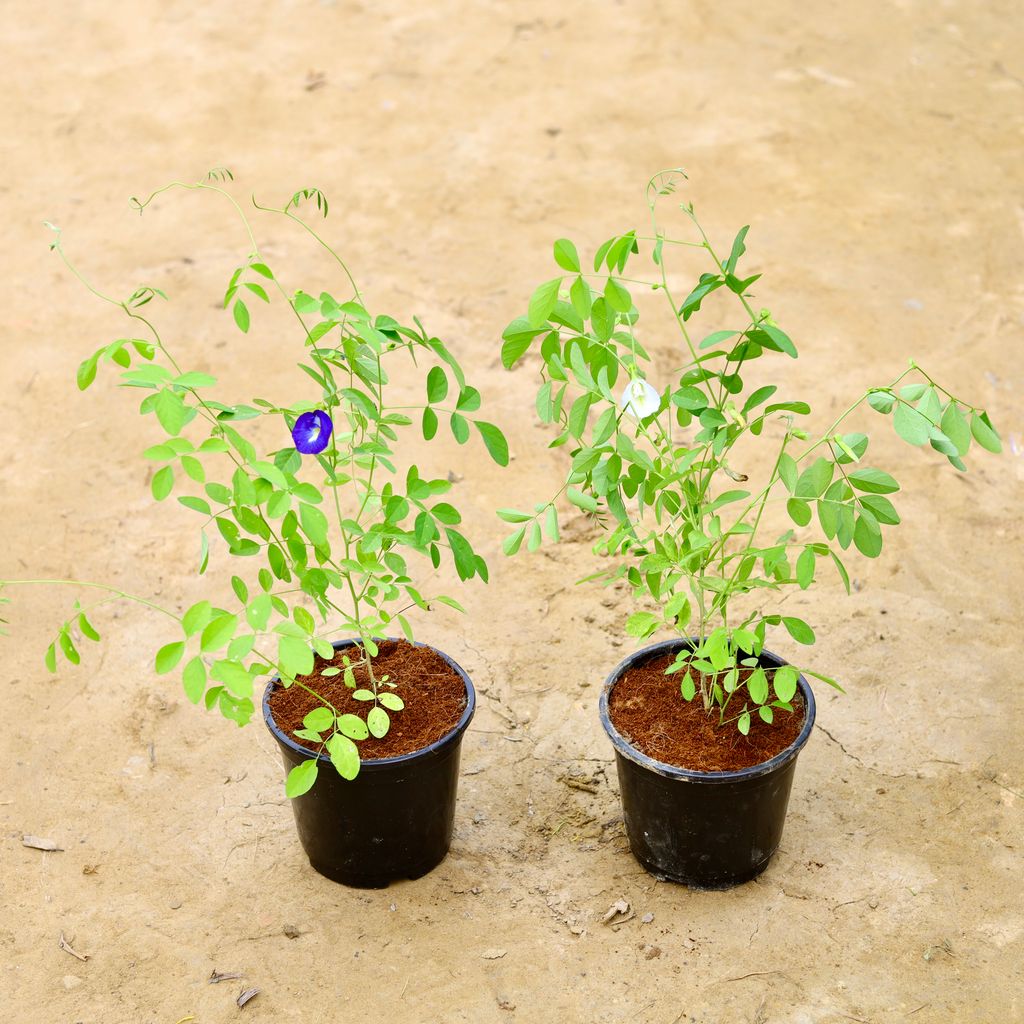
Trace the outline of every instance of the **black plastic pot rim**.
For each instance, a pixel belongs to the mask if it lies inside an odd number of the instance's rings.
[[[469,677],[463,668],[444,652],[423,643],[413,642],[413,646],[427,648],[437,654],[457,672],[466,689],[466,706],[457,724],[443,736],[429,745],[408,753],[387,758],[364,759],[360,763],[360,773],[384,770],[423,759],[440,753],[457,741],[468,726],[475,710],[475,690]],[[263,717],[268,728],[278,742],[299,754],[318,761],[320,766],[331,766],[330,757],[324,753],[318,754],[299,743],[281,729],[274,720],[269,705],[269,699],[274,688],[280,681],[280,676],[275,676],[269,681],[262,700]],[[335,641],[332,645],[336,651],[359,644],[360,640],[353,638]],[[384,637],[374,639],[378,642],[399,638]]]
[[[643,648],[626,657],[610,674],[603,685],[599,700],[599,712],[602,725],[618,753],[639,765],[667,778],[701,784],[721,784],[756,778],[773,772],[797,756],[809,738],[813,727],[816,709],[813,693],[802,673],[798,677],[798,686],[805,702],[805,720],[800,733],[794,742],[770,760],[748,768],[728,771],[704,772],[680,768],[657,760],[642,753],[620,734],[611,721],[608,706],[611,690],[625,672],[635,664],[661,653],[678,650],[689,643],[697,643],[696,638],[666,640]],[[768,651],[763,651],[762,656],[783,664],[782,659]]]

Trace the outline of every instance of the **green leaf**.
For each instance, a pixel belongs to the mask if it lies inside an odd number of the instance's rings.
[[[183,688],[187,698],[192,704],[198,704],[203,695],[206,685],[206,669],[201,657],[197,656],[191,659],[184,668],[182,678]]]
[[[813,548],[807,546],[803,551],[797,560],[796,571],[796,576],[800,589],[805,590],[810,586],[813,581],[816,567],[816,557]]]
[[[811,512],[807,501],[797,498],[790,498],[787,502],[787,511],[790,517],[798,526],[802,527],[807,526],[811,518]]]
[[[743,711],[737,720],[737,727],[740,733],[744,735],[748,735],[750,727],[751,721],[749,712]]]
[[[724,267],[726,273],[731,274],[735,273],[739,258],[745,253],[745,238],[749,229],[749,225],[741,228],[735,237],[729,257]]]
[[[182,396],[168,389],[164,389],[158,392],[154,400],[153,408],[158,420],[165,431],[172,436],[177,436],[185,425],[188,415]]]
[[[443,369],[439,366],[435,366],[430,369],[427,378],[427,399],[430,404],[435,404],[444,400],[448,393],[448,382],[447,377]]]
[[[214,386],[217,382],[217,378],[205,373],[190,371],[182,374],[172,380],[172,384],[181,387],[192,389]]]
[[[467,580],[472,578],[476,571],[476,560],[470,543],[457,531],[448,527],[444,531],[451,549],[451,553],[461,580]]]
[[[182,506],[205,515],[210,515],[212,511],[210,505],[204,499],[193,496],[182,496],[177,499]]]
[[[824,492],[831,482],[834,470],[832,461],[819,457],[806,469],[800,475],[797,481],[796,490],[797,496],[804,498],[818,497]]]
[[[867,495],[860,498],[860,504],[871,512],[878,522],[889,525],[898,525],[901,520],[892,503],[888,498],[880,495]]]
[[[344,735],[337,733],[328,740],[326,747],[334,767],[341,777],[349,781],[353,780],[359,774],[360,762],[358,751],[351,739]]]
[[[534,521],[530,529],[530,534],[527,543],[527,548],[529,552],[534,552],[539,549],[542,543],[542,530],[539,521]]]
[[[154,499],[158,501],[162,501],[168,497],[173,489],[174,481],[174,474],[172,466],[164,466],[154,474],[151,483],[151,489]]]
[[[318,774],[318,764],[314,758],[303,762],[291,769],[287,776],[285,789],[286,795],[290,800],[308,792],[315,782]]]
[[[351,695],[353,699],[364,702],[368,701],[372,701],[376,699],[375,695],[371,690],[365,689],[356,689]]]
[[[315,631],[316,625],[314,618],[305,608],[298,606],[293,609],[293,619],[306,636],[312,637],[312,635]],[[322,641],[324,648],[329,652],[328,657],[333,656],[333,649],[326,641]]]
[[[643,611],[632,614],[628,619],[625,628],[627,634],[642,640],[651,635],[661,624],[661,618],[653,613]]]
[[[894,428],[901,438],[909,444],[916,446],[923,445],[928,441],[931,427],[928,419],[920,412],[902,400],[896,408],[893,420]]]
[[[496,425],[483,421],[476,421],[475,424],[493,461],[500,466],[507,466],[509,462],[509,450],[507,441],[502,432]]]
[[[629,312],[632,307],[632,299],[628,290],[620,283],[613,278],[608,277],[604,291],[604,297],[609,306],[615,311],[624,313]]]
[[[324,707],[316,707],[305,716],[303,720],[303,726],[309,730],[322,733],[334,726],[335,718],[334,712],[330,708]]]
[[[380,707],[372,707],[368,713],[367,718],[367,725],[371,734],[378,739],[382,738],[388,733],[390,726],[390,719],[386,711]]]
[[[867,397],[868,402],[871,407],[882,414],[886,414],[890,412],[896,400],[894,395],[887,390],[871,391]]]
[[[557,240],[554,244],[554,258],[557,264],[564,270],[575,273],[579,273],[581,268],[578,253],[576,247],[572,241],[564,238]]]
[[[531,521],[534,517],[532,515],[514,510],[510,509],[499,509],[496,513],[500,519],[506,522],[514,524]]]
[[[570,411],[567,422],[567,428],[571,436],[578,439],[582,437],[586,427],[587,419],[591,405],[596,399],[591,393],[585,393],[576,398]]]
[[[403,700],[397,694],[390,692],[384,692],[379,694],[378,699],[381,705],[389,710],[397,712],[403,710],[405,706]]]
[[[953,443],[957,450],[957,454],[962,457],[969,449],[972,436],[969,424],[957,405],[954,401],[950,401],[942,416],[940,427],[943,434]]]
[[[241,699],[246,699],[252,696],[253,688],[253,677],[240,662],[230,659],[223,659],[215,662],[210,673],[211,677],[225,684],[232,694]]]
[[[202,631],[200,643],[201,650],[205,653],[210,653],[225,647],[234,633],[238,622],[237,615],[223,614],[213,618]]]
[[[359,741],[364,740],[370,735],[366,723],[360,718],[353,714],[344,714],[337,719],[337,729],[350,739]]]
[[[155,663],[156,672],[161,675],[166,674],[174,669],[180,661],[185,651],[185,642],[179,641],[162,646],[156,654]]]
[[[86,638],[95,642],[100,641],[100,636],[83,611],[78,617],[78,624],[81,631]]]
[[[869,442],[867,435],[860,433],[851,433],[836,439],[836,443],[841,449],[841,454],[836,458],[837,463],[844,465],[859,461],[867,450]]]
[[[867,557],[872,558],[876,557],[880,554],[882,547],[882,537],[877,524],[872,525],[872,521],[868,519],[866,514],[857,517],[853,537],[854,543],[858,550]]]
[[[582,276],[577,276],[570,288],[570,301],[577,314],[584,320],[589,319],[591,312],[591,293],[588,285]]]
[[[250,317],[248,309],[243,301],[239,299],[233,304],[233,314],[234,320],[239,329],[244,333],[248,332],[250,324]]]
[[[329,523],[324,513],[314,506],[302,502],[299,507],[299,517],[304,532],[315,547],[324,547],[327,543]]]
[[[507,556],[514,556],[520,548],[525,534],[525,527],[522,527],[504,539],[502,546],[503,553]]]
[[[82,362],[78,368],[76,376],[78,389],[83,391],[87,389],[94,380],[96,375],[98,363],[102,350],[99,350]]]
[[[569,487],[566,493],[569,500],[578,507],[584,510],[592,513],[597,511],[598,507],[598,501],[594,497],[585,494],[575,488]]]
[[[207,600],[201,600],[190,607],[185,613],[182,620],[182,625],[186,637],[190,637],[201,630],[210,620],[212,612],[212,604]]]
[[[795,492],[798,479],[798,470],[795,460],[789,455],[785,453],[779,456],[778,465],[778,473],[779,477],[783,482],[787,489],[791,494]]]
[[[992,453],[1000,453],[1002,449],[1001,441],[987,414],[983,412],[973,412],[971,418],[971,434],[981,447]]]
[[[791,617],[782,617],[782,623],[791,636],[799,643],[806,645],[812,645],[815,641],[815,635],[813,629],[805,622],[799,618]]]
[[[830,549],[829,553],[844,584],[847,594],[851,594],[851,587],[848,573],[841,559]]]
[[[786,665],[777,669],[773,675],[773,688],[779,701],[787,703],[794,697],[797,689],[798,673],[794,666]]]
[[[772,341],[778,346],[779,350],[795,359],[798,357],[796,347],[786,333],[774,325],[764,324],[763,329]]]
[[[475,412],[481,407],[481,396],[478,390],[469,386],[465,386],[460,391],[456,404],[457,411],[464,412]]]
[[[80,656],[68,632],[68,626],[66,623],[58,635],[58,643],[62,652],[67,660],[74,665],[80,664]]]
[[[265,632],[273,606],[272,599],[270,593],[262,593],[246,606],[246,620],[255,632]]]
[[[424,439],[428,441],[433,439],[436,434],[438,427],[438,418],[436,412],[431,408],[428,407],[423,410],[422,423],[422,432]]]
[[[460,414],[456,412],[451,414],[450,421],[450,425],[451,431],[458,444],[465,444],[470,435],[469,421]]]
[[[547,509],[545,527],[547,534],[552,541],[558,542],[560,538],[559,531],[557,510],[554,504],[550,504]]]
[[[310,675],[314,666],[314,654],[307,642],[296,637],[286,636],[281,636],[278,642],[278,660],[283,672],[294,677]]]
[[[528,319],[532,326],[538,327],[547,322],[557,303],[562,278],[555,278],[541,285],[535,290],[529,302]]]
[[[883,494],[894,493],[900,489],[899,485],[893,477],[881,470],[869,468],[854,471],[847,474],[847,478],[853,486],[859,490],[876,494]]]
[[[763,668],[757,666],[747,679],[747,689],[751,699],[758,704],[762,704],[767,700],[769,692],[769,687],[766,674]]]
[[[544,333],[543,329],[534,328],[525,317],[519,317],[512,321],[505,329],[502,334],[503,342],[501,355],[502,363],[505,369],[511,369],[528,350],[534,340],[539,334]]]

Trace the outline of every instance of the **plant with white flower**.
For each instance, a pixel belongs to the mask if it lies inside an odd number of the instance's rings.
[[[529,355],[541,378],[535,405],[542,420],[559,430],[550,447],[566,446],[571,462],[559,495],[529,512],[503,508],[498,515],[516,528],[503,544],[508,556],[559,537],[557,501],[563,494],[605,531],[594,548],[608,563],[588,579],[610,584],[624,579],[644,605],[625,622],[626,633],[643,640],[664,627],[692,640],[668,671],[680,673],[682,697],[699,696],[708,712],[747,733],[754,715],[771,724],[777,711],[791,711],[798,677],[794,666],[763,670],[758,661],[769,628],[781,626],[799,644],[815,642],[812,625],[763,604],[788,588],[808,589],[824,565],[832,566],[849,592],[845,553],[852,546],[869,559],[880,555],[884,529],[901,522],[890,497],[900,486],[888,472],[865,464],[868,435],[843,426],[865,403],[882,415],[892,414],[896,433],[913,446],[928,446],[961,471],[971,442],[998,453],[1000,441],[986,412],[946,391],[914,362],[887,385],[867,390],[818,435],[798,425],[812,412],[807,402],[777,397],[779,386],[756,372],[763,356],[797,358],[797,347],[765,309],[754,306],[752,288],[762,275],[739,273],[749,227],[739,229],[726,259],[720,257],[687,202],[678,206],[693,237],[672,239],[660,229],[657,202],[675,192],[685,173],[674,170],[659,173],[647,185],[652,233],[625,232],[601,244],[593,258],[593,274],[584,270],[575,243],[563,238],[554,244],[554,258],[563,273],[536,288],[526,314],[512,321],[503,334],[502,361],[508,370]],[[678,341],[669,343],[662,319],[656,333],[641,334],[634,291],[660,296]],[[666,256],[683,252],[709,262],[681,300],[665,267]],[[626,267],[645,248],[653,276]],[[715,328],[702,337],[694,328],[698,312],[713,317]],[[769,450],[760,456],[748,440],[761,439]],[[835,686],[835,681],[805,668],[806,673]],[[818,532],[809,532],[816,513]]]
[[[641,420],[657,412],[661,401],[659,393],[646,381],[641,378],[633,378],[624,388],[620,401],[620,407],[635,419]]]

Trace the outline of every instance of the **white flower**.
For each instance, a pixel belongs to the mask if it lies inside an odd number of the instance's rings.
[[[639,420],[656,413],[660,407],[661,401],[659,393],[646,381],[640,378],[633,378],[626,386],[620,400],[620,406],[633,417]]]

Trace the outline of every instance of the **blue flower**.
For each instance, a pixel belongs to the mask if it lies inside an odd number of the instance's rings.
[[[333,430],[333,423],[329,415],[322,411],[318,410],[313,412],[307,412],[300,415],[292,429],[292,436],[295,447],[301,454],[318,454],[326,449]]]

